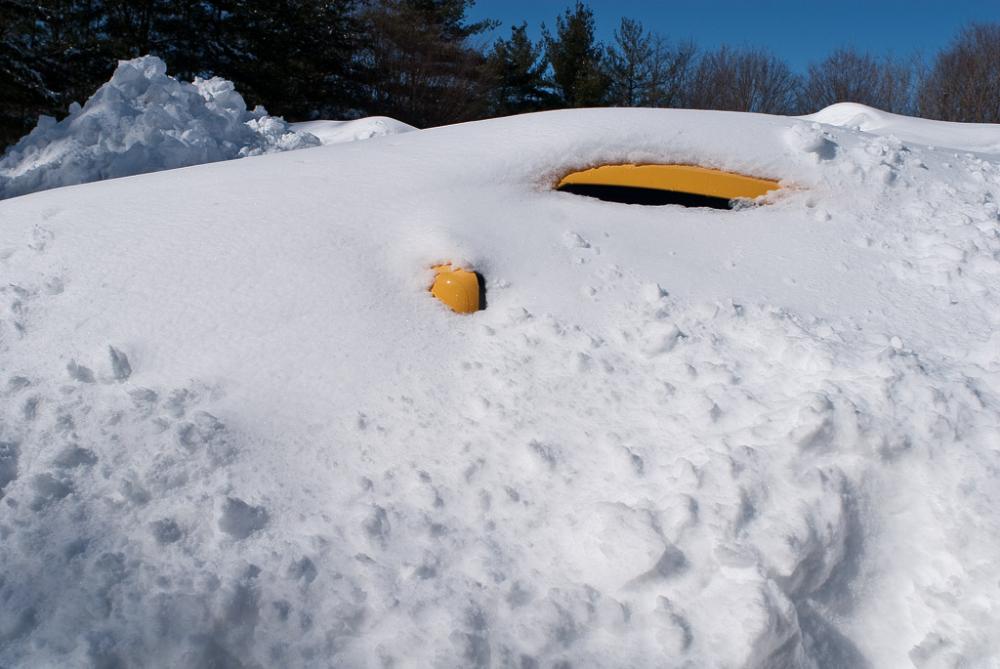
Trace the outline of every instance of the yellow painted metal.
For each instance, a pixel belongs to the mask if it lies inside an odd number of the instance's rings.
[[[654,164],[637,165],[633,164],[603,165],[602,166],[568,174],[559,182],[558,187],[569,185],[592,185],[633,187],[680,192],[727,199],[742,198],[755,198],[779,187],[778,182],[691,165],[669,164],[658,165]]]
[[[461,269],[455,269],[450,265],[433,266],[436,276],[430,292],[454,311],[460,313],[471,313],[480,310],[480,290],[478,277],[475,273]]]

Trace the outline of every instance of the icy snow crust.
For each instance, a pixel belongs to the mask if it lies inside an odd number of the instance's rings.
[[[527,115],[55,190],[0,202],[0,388],[0,665],[95,666],[770,667],[995,666],[1000,649],[1000,514],[1000,158],[788,118],[679,110],[590,110]],[[694,163],[783,180],[787,187],[766,206],[731,211],[619,205],[551,190],[565,171],[618,160]],[[456,316],[427,294],[431,265],[444,260],[473,266],[488,278],[487,310]]]
[[[75,104],[66,118],[58,122],[50,117],[41,117],[35,129],[0,157],[0,199],[50,188],[318,145],[320,140],[306,132],[296,131],[280,118],[268,116],[261,106],[249,112],[244,101],[231,82],[218,77],[186,84],[167,75],[163,60],[150,56],[120,62],[111,80],[103,86],[81,107]]]

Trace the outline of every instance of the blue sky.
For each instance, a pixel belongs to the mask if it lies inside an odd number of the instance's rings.
[[[809,62],[819,60],[838,46],[852,46],[877,54],[907,55],[919,51],[928,57],[951,40],[958,29],[969,21],[1000,22],[1000,0],[952,0],[932,2],[927,0],[832,0],[823,3],[806,1],[772,0],[737,1],[733,0],[672,1],[668,0],[592,0],[587,3],[594,11],[600,39],[608,43],[621,16],[639,19],[647,28],[655,30],[674,40],[690,38],[706,49],[725,43],[767,47],[783,58],[796,70],[804,70]],[[537,38],[541,22],[553,28],[555,16],[573,4],[573,0],[478,0],[469,15],[472,19],[495,18],[504,24],[493,35],[508,35],[511,24],[527,20],[531,34]]]

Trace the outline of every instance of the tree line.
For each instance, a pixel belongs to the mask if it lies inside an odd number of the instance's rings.
[[[246,99],[290,120],[387,115],[421,127],[541,110],[593,106],[681,107],[786,114],[808,113],[838,101],[854,101],[894,112],[955,121],[1000,123],[1000,24],[970,24],[950,44],[931,59],[879,57],[850,48],[840,48],[799,74],[766,48],[724,46],[705,51],[690,41],[674,41],[644,27],[638,20],[623,17],[608,44],[597,39],[593,10],[578,1],[542,27],[540,41],[532,40],[524,22],[491,43],[484,37],[498,26],[494,21],[471,21],[466,14],[475,0],[177,0],[0,0],[0,148],[16,140],[34,124],[39,114],[63,115],[71,101],[83,101],[109,77],[117,61],[150,53],[163,57],[173,75],[187,79],[217,75],[232,80]]]

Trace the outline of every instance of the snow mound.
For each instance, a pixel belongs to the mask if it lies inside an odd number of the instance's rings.
[[[721,667],[769,669],[996,667],[1000,641],[1000,156],[942,149],[935,124],[908,123],[938,147],[802,119],[722,112],[617,109],[550,112],[406,133],[387,140],[315,148],[51,191],[0,201],[0,665],[14,667]],[[552,187],[568,171],[608,162],[694,163],[783,181],[767,205],[731,211],[618,204],[556,191]],[[486,277],[486,310],[456,315],[427,294],[433,266],[445,260],[474,267]]]
[[[167,75],[165,62],[154,55],[120,62],[110,81],[101,87],[82,107],[74,103],[67,118],[59,121],[43,115],[35,128],[0,158],[0,199],[50,188],[318,145],[320,140],[306,132],[294,130],[280,118],[268,116],[262,106],[250,111],[231,81],[216,77],[185,83]]]
[[[931,120],[911,117],[890,113],[858,103],[843,102],[831,105],[813,114],[801,118],[825,124],[854,129],[885,136],[892,135],[904,141],[912,143],[968,151],[995,153],[1000,152],[1000,125],[992,124],[961,123]]]
[[[297,132],[304,132],[314,135],[325,145],[342,143],[400,134],[417,130],[417,128],[389,117],[379,116],[375,116],[355,120],[345,121],[321,120],[305,122],[293,123],[292,128]]]

